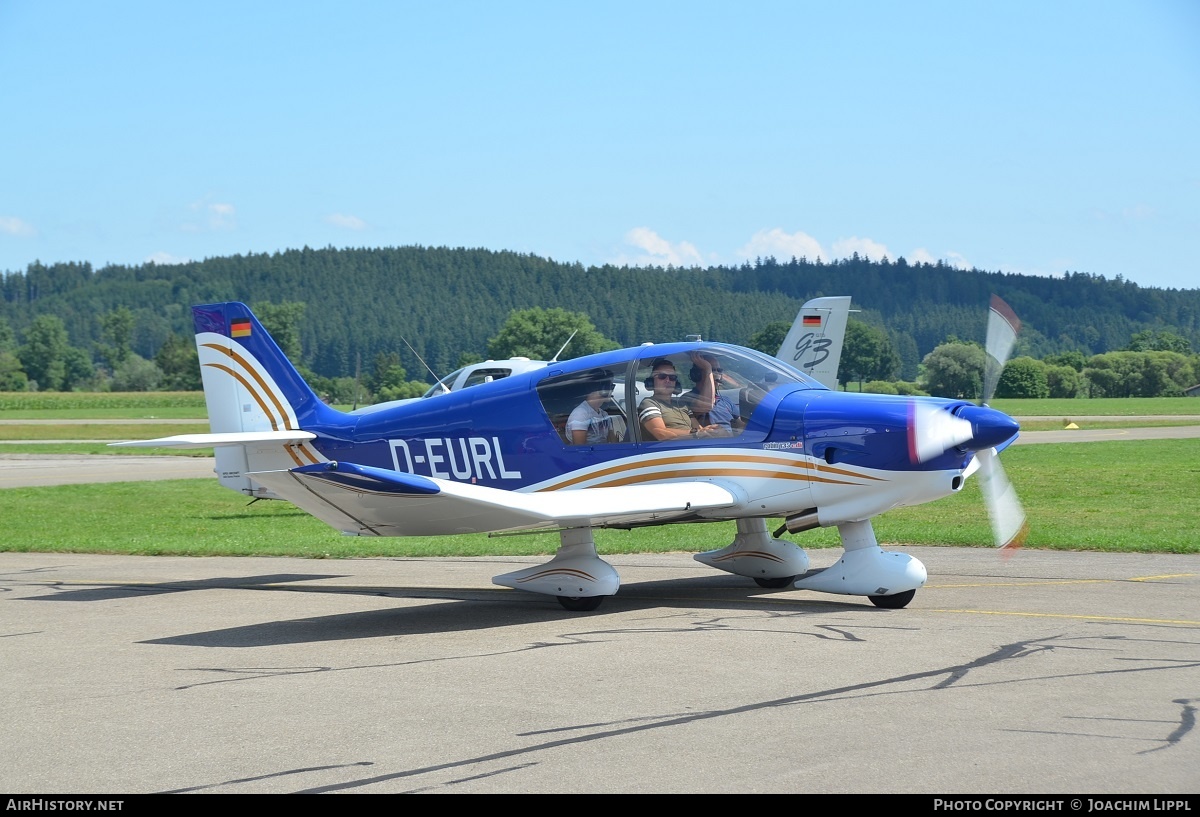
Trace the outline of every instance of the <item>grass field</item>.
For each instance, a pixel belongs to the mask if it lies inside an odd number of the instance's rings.
[[[206,479],[6,489],[0,492],[0,515],[6,527],[0,550],[193,555],[282,555],[321,558],[410,556],[552,554],[559,543],[555,534],[490,537],[479,535],[426,538],[346,538],[285,502],[253,502]],[[1200,440],[1152,440],[1013,446],[1003,454],[1003,462],[1027,509],[1030,525],[1027,547],[1051,549],[1199,553],[1197,499],[1200,495]],[[874,521],[880,543],[985,546],[992,538],[976,479],[971,479],[961,493],[935,503],[888,512]],[[596,532],[601,553],[699,551],[722,547],[734,537],[732,522]],[[0,439],[129,439],[205,430],[177,424],[121,424],[49,425],[0,423]],[[1200,410],[1200,401],[1182,399],[1157,401],[1069,401],[1082,407],[1073,416],[1189,415]],[[122,407],[27,408],[39,416],[13,417],[9,410],[0,411],[0,420],[46,420],[45,412],[90,412],[94,420],[96,411],[113,412],[107,419],[129,419],[151,409],[131,403]],[[1005,401],[1003,409],[1017,416],[1056,416],[1055,401]],[[821,529],[788,537],[807,548],[838,546],[837,531]],[[101,443],[63,443],[55,453],[115,453]],[[0,444],[0,452],[37,453],[50,444]]]
[[[195,555],[288,555],[308,557],[482,555],[552,553],[559,543],[556,534],[491,537],[480,535],[422,538],[345,538],[284,501],[253,503],[207,479],[6,489],[0,492],[0,515],[6,527],[0,550]],[[1031,523],[1027,546],[1050,549],[1198,553],[1196,498],[1200,495],[1200,440],[1154,440],[1015,446],[1004,453],[1005,468],[1020,494]],[[972,478],[961,493],[927,505],[890,511],[874,520],[880,543],[985,546],[992,540],[977,481]],[[733,539],[732,522],[597,532],[597,543],[603,553],[698,551],[722,547]],[[798,544],[814,548],[838,545],[836,531],[821,529],[792,537]]]

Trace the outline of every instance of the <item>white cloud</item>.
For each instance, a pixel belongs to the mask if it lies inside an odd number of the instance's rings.
[[[200,232],[233,230],[237,227],[235,207],[231,204],[225,203],[195,202],[189,206],[189,210],[199,219],[182,224],[182,229],[187,232]]]
[[[938,257],[923,248],[918,248],[904,257],[911,264],[929,264],[936,265],[940,259],[945,264],[958,269],[970,269],[972,266],[963,255],[953,251],[947,252]]]
[[[868,238],[851,237],[846,239],[838,239],[832,246],[834,258],[850,258],[856,251],[861,258],[866,258],[876,262],[880,261],[886,256],[891,257],[885,245]]]
[[[944,255],[945,262],[951,266],[958,269],[970,269],[972,265],[968,262],[964,256],[956,252],[950,251]]]
[[[760,230],[737,252],[741,259],[752,260],[756,258],[773,257],[782,262],[789,261],[793,258],[805,258],[810,261],[830,258],[817,240],[804,232],[788,233],[778,227],[768,230]]]
[[[886,257],[894,261],[899,256],[892,253],[886,245],[871,238],[854,236],[835,240],[828,252],[817,239],[802,231],[788,232],[780,228],[758,230],[737,253],[738,262],[772,257],[781,262],[804,258],[811,262],[819,260],[826,262],[852,257],[856,253],[862,258],[877,262]],[[649,228],[639,227],[628,232],[625,237],[626,244],[638,248],[642,253],[632,256],[623,255],[610,263],[634,266],[702,266],[708,263],[722,263],[716,257],[706,260],[695,246],[688,242],[670,242]],[[918,248],[903,257],[911,264],[936,264],[940,258],[941,262],[956,268],[968,269],[972,266],[960,252],[948,251],[937,256],[923,248]]]
[[[152,254],[145,259],[145,263],[153,263],[159,265],[174,265],[178,264],[189,263],[191,259],[183,257],[174,256],[168,253],[160,251]]]
[[[1151,206],[1144,204],[1138,204],[1131,207],[1124,208],[1121,213],[1123,218],[1128,221],[1148,221],[1154,219],[1157,215],[1156,210]]]
[[[326,222],[335,226],[356,231],[366,229],[367,223],[357,216],[339,213],[334,213],[325,217]]]
[[[35,232],[33,226],[20,218],[8,216],[0,216],[0,233],[16,236],[32,236]]]
[[[695,246],[688,242],[671,243],[648,228],[639,227],[631,230],[625,236],[626,243],[642,250],[642,255],[631,258],[622,256],[616,263],[634,266],[668,266],[683,267],[703,265],[705,261]]]

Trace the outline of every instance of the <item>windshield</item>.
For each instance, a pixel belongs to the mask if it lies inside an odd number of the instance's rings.
[[[426,398],[450,392],[453,384],[466,367],[453,371],[440,380],[427,390],[421,397]]]

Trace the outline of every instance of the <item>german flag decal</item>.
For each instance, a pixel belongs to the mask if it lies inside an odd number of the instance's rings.
[[[820,315],[805,315],[802,319],[802,325],[806,327],[814,326],[818,327],[821,326],[822,320]]]
[[[231,337],[235,338],[251,336],[251,323],[249,319],[241,318],[243,319],[235,319],[231,321]]]

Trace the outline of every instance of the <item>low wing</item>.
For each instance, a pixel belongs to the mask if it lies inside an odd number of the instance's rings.
[[[702,511],[737,506],[741,501],[734,489],[714,483],[695,481],[624,487],[581,489],[526,493],[436,479],[350,463],[325,462],[284,471],[254,472],[248,476],[332,527],[354,535],[415,536],[667,522],[681,519]]]

